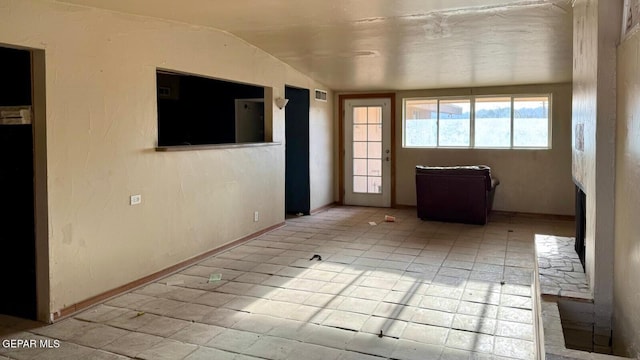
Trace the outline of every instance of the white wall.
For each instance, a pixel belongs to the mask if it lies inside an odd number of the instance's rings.
[[[313,89],[324,87],[260,50],[227,33],[207,28],[38,0],[0,0],[0,43],[44,50],[46,59],[46,118],[48,184],[50,311],[54,312],[95,295],[152,273],[284,220],[284,145],[250,148],[161,153],[154,151],[157,141],[157,126],[155,73],[157,67],[259,85],[273,88],[273,97],[283,96],[285,84]],[[312,207],[333,202],[332,143],[332,104],[311,101]],[[267,111],[272,111],[274,142],[284,142],[284,111],[266,105]],[[128,206],[130,194],[141,194],[143,203],[138,206]],[[253,223],[253,210],[261,211],[260,223]]]
[[[577,0],[574,5],[574,23],[573,116],[572,166],[574,178],[586,193],[586,271],[594,298],[595,309],[596,337],[601,336],[595,343],[604,342],[610,332],[613,301],[614,193],[615,161],[616,81],[615,77],[616,57],[616,47],[621,27],[621,0]],[[583,129],[584,147],[579,146],[580,129]]]
[[[640,356],[640,283],[640,224],[638,217],[640,210],[640,131],[640,32],[636,32],[622,43],[618,50],[618,107],[616,151],[615,215],[614,308],[614,352],[636,357]]]
[[[574,190],[571,177],[571,151],[570,147],[571,125],[571,84],[554,84],[550,85],[537,85],[464,89],[455,89],[404,91],[397,93],[396,117],[396,202],[402,205],[416,205],[415,182],[415,165],[445,166],[485,164],[491,166],[492,172],[501,182],[496,191],[494,209],[506,211],[549,214],[574,215]],[[477,149],[428,149],[402,148],[402,102],[404,98],[464,95],[503,94],[519,94],[551,93],[553,98],[552,103],[552,150],[499,150]]]
[[[328,91],[327,102],[315,101],[314,87],[311,87],[310,98],[311,109],[309,126],[310,138],[309,142],[310,154],[310,192],[311,196],[310,203],[310,210],[315,210],[335,202],[334,191],[334,181],[337,177],[334,165],[334,142],[337,137],[334,138],[334,124],[333,119],[326,121],[330,110],[333,117],[333,95]],[[321,90],[327,90],[324,86]]]

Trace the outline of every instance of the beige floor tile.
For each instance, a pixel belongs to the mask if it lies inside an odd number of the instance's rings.
[[[514,338],[531,341],[533,341],[533,325],[513,322],[503,321],[498,321],[497,325],[496,334],[498,336]]]
[[[495,305],[491,305],[487,304],[464,301],[461,301],[457,309],[458,314],[472,315],[481,317],[492,318],[496,318],[497,316],[499,307]]]
[[[249,314],[244,312],[227,309],[216,309],[207,314],[201,321],[205,324],[214,325],[222,327],[228,328],[232,326],[236,323],[241,320]]]
[[[95,324],[89,322],[81,321],[72,318],[70,319],[66,319],[51,325],[32,330],[33,333],[46,337],[63,340],[68,340],[84,333],[86,330],[95,326]]]
[[[204,347],[199,347],[199,348],[186,357],[185,360],[233,360],[237,358],[235,353],[228,352],[217,349]]]
[[[156,299],[143,304],[139,308],[139,310],[149,313],[153,314],[162,315],[166,315],[172,311],[176,310],[184,305],[184,303],[178,301],[166,299]]]
[[[351,341],[347,345],[347,350],[383,357],[390,357],[395,350],[398,340],[386,337],[381,338],[373,334],[357,333]]]
[[[434,359],[438,359],[444,347],[440,346],[427,344],[405,340],[399,340],[396,347],[391,356],[392,358],[400,360],[415,360]]]
[[[496,325],[497,321],[494,319],[460,314],[456,314],[453,321],[451,326],[453,329],[464,330],[472,332],[487,334],[492,335],[495,333]]]
[[[518,296],[516,295],[502,294],[500,301],[500,305],[504,307],[516,308],[525,309],[532,309],[532,301],[531,297]]]
[[[247,348],[240,352],[245,354],[274,360],[287,359],[293,351],[295,347],[299,345],[300,343],[296,341],[274,337],[263,337]]]
[[[297,343],[294,347],[292,351],[288,354],[287,359],[292,360],[298,360],[302,359],[309,360],[335,360],[341,355],[341,351],[336,349],[331,348],[312,344],[301,343]]]
[[[468,360],[472,359],[475,360],[477,359],[476,355],[479,353],[475,353],[465,350],[456,349],[450,348],[444,348],[442,354],[441,352],[440,360]]]
[[[205,317],[217,310],[216,308],[211,307],[204,305],[188,303],[185,303],[180,306],[167,312],[167,316],[188,321],[198,322],[202,322]]]
[[[81,313],[74,317],[75,319],[80,320],[92,322],[101,323],[111,320],[122,315],[127,312],[127,309],[116,307],[109,306],[105,305],[99,305]]]
[[[493,350],[494,337],[489,335],[457,330],[451,329],[445,344],[448,347],[484,353],[491,353]]]
[[[128,311],[118,317],[113,319],[106,322],[106,324],[111,326],[128,330],[136,330],[154,320],[161,318],[161,316],[141,311],[127,310]]]
[[[279,319],[279,324],[268,332],[267,335],[277,337],[294,340],[303,341],[306,335],[305,328],[313,326],[306,322],[284,319]]]
[[[131,359],[129,358],[124,356],[101,350],[93,350],[93,351],[89,353],[84,357],[85,359],[98,360],[122,360]]]
[[[379,303],[378,301],[368,300],[364,299],[356,298],[350,296],[344,299],[337,307],[338,311],[339,310],[358,313],[365,314],[371,314],[378,305]]]
[[[328,309],[336,309],[340,304],[347,297],[330,294],[316,293],[307,297],[303,303],[305,305],[311,306]]]
[[[449,328],[428,325],[408,323],[400,338],[428,344],[440,345],[444,345],[448,335]]]
[[[506,338],[500,337],[496,337],[495,342],[495,355],[506,356],[511,358],[522,359],[532,359],[534,355],[534,346],[533,342],[517,339]]]
[[[237,296],[235,295],[217,292],[206,292],[206,293],[197,298],[192,300],[193,303],[214,307],[218,307],[222,306],[232,300]]]
[[[192,323],[174,334],[170,338],[181,342],[199,345],[205,345],[210,341],[216,336],[225,331],[227,329],[217,326],[204,324]]]
[[[333,314],[334,310],[304,305],[300,305],[302,306],[293,307],[286,315],[287,318],[293,320],[302,321],[314,324],[319,324],[325,321],[329,316]]]
[[[304,303],[309,297],[313,295],[313,292],[297,290],[289,289],[277,289],[271,294],[270,299],[276,301],[282,301],[291,303],[300,304]]]
[[[223,350],[238,353],[246,353],[247,349],[263,337],[262,335],[249,332],[230,329],[227,329],[216,336],[205,345],[211,347]]]
[[[163,341],[163,338],[156,336],[140,333],[133,332],[125,335],[117,339],[104,347],[103,350],[131,357],[134,357],[143,352],[151,348],[157,344]]]
[[[491,305],[499,305],[500,303],[501,293],[489,291],[487,290],[469,289],[465,289],[461,299],[464,301],[472,302]]]
[[[330,326],[344,329],[348,329],[356,331],[359,331],[369,317],[369,315],[360,314],[349,312],[336,310],[324,320],[322,324],[326,326]]]
[[[185,302],[190,302],[195,299],[207,293],[206,291],[175,286],[169,286],[174,289],[159,296],[165,298]]]
[[[240,311],[251,312],[253,311],[253,307],[260,303],[261,299],[257,297],[240,295],[234,295],[233,299],[225,303],[222,307],[228,309]]]
[[[386,318],[372,316],[365,322],[360,331],[364,332],[379,335],[382,330],[382,335],[397,338],[401,337],[402,334],[406,327],[408,323],[404,321]]]
[[[427,295],[422,297],[422,301],[420,302],[419,307],[426,309],[437,310],[447,312],[455,312],[459,305],[460,301],[456,299],[452,299],[432,296]]]
[[[418,308],[414,310],[413,315],[410,320],[415,323],[438,326],[443,327],[450,327],[454,317],[454,314],[451,313],[434,310]]]
[[[127,308],[137,310],[141,305],[145,303],[157,299],[152,296],[138,294],[133,292],[131,292],[114,298],[106,302],[105,305],[115,307],[123,308]]]
[[[60,348],[45,349],[36,357],[33,359],[60,360],[74,360],[87,359],[89,355],[94,351],[94,349],[87,347],[71,343],[61,343]]]
[[[191,322],[183,320],[173,318],[163,317],[159,317],[149,322],[137,329],[138,333],[139,332],[165,337],[169,337],[191,324]]]
[[[377,356],[375,356],[349,351],[343,351],[338,359],[339,360],[380,360],[381,358]]]
[[[198,349],[198,346],[165,339],[159,343],[137,355],[136,358],[147,360],[181,360]]]
[[[377,289],[369,287],[357,286],[349,295],[352,297],[364,299],[381,301],[392,291],[383,289]]]
[[[268,333],[270,331],[274,328],[279,326],[283,319],[270,316],[253,314],[249,314],[241,320],[236,323],[232,326],[233,329],[252,332],[262,334]]]
[[[347,344],[351,342],[356,333],[352,331],[324,326],[311,324],[303,328],[301,332],[303,333],[303,341],[305,342],[338,349],[345,349]]]
[[[113,327],[100,324],[94,324],[94,326],[87,328],[81,333],[77,334],[67,341],[81,345],[94,348],[101,348],[121,337],[128,334],[129,331]]]

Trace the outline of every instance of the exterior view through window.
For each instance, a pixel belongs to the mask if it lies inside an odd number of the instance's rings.
[[[506,95],[486,96],[434,98],[419,98],[405,99],[403,103],[403,147],[443,147],[511,149],[515,148],[532,149],[547,149],[551,147],[551,125],[550,111],[551,99],[550,95],[513,96]]]
[[[353,108],[353,191],[357,193],[363,193],[378,194],[382,192],[382,108],[379,106],[359,106]]]

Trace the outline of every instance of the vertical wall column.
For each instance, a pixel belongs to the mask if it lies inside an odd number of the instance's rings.
[[[585,238],[586,248],[586,270],[594,300],[594,346],[607,347],[610,340],[613,303],[614,218],[615,144],[616,106],[616,49],[620,34],[622,5],[622,0],[575,0],[574,5],[574,52],[573,106],[572,117],[573,137],[572,146],[573,162],[572,166],[574,179],[585,192],[587,201]]]

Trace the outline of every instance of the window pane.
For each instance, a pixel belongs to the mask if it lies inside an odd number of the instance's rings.
[[[356,141],[366,141],[367,139],[367,125],[354,125],[353,128],[353,140]]]
[[[368,125],[368,129],[367,140],[370,141],[382,141],[382,126],[381,124],[379,125]]]
[[[379,160],[373,159],[369,159],[368,162],[368,170],[367,175],[372,176],[381,176],[382,174],[382,161],[378,159]]]
[[[353,145],[353,157],[356,158],[367,158],[367,143],[365,142],[354,142]]]
[[[353,122],[356,124],[363,124],[367,123],[367,107],[354,107],[353,110]]]
[[[549,143],[549,131],[548,127],[549,105],[549,99],[546,95],[545,97],[514,98],[514,146],[521,147],[548,147]]]
[[[365,176],[354,176],[353,179],[353,191],[357,193],[366,193],[367,191],[367,177]]]
[[[371,124],[378,124],[382,123],[382,108],[378,106],[371,106],[373,107],[368,107],[368,123]]]
[[[511,146],[511,97],[496,97],[494,98],[477,98],[475,102],[475,147],[490,147],[495,148]]]
[[[470,134],[470,100],[441,100],[439,112],[439,146],[469,146]]]
[[[382,178],[380,177],[368,177],[368,192],[371,193],[382,193]]]
[[[411,147],[426,146],[437,146],[437,100],[406,100],[404,112],[405,116],[405,131],[404,136],[405,146]]]
[[[365,159],[354,159],[353,162],[353,174],[355,175],[359,175],[366,176],[367,174],[367,160]]]
[[[373,158],[378,159],[382,158],[382,143],[380,142],[369,142],[368,145],[368,152],[367,157],[369,158]]]

